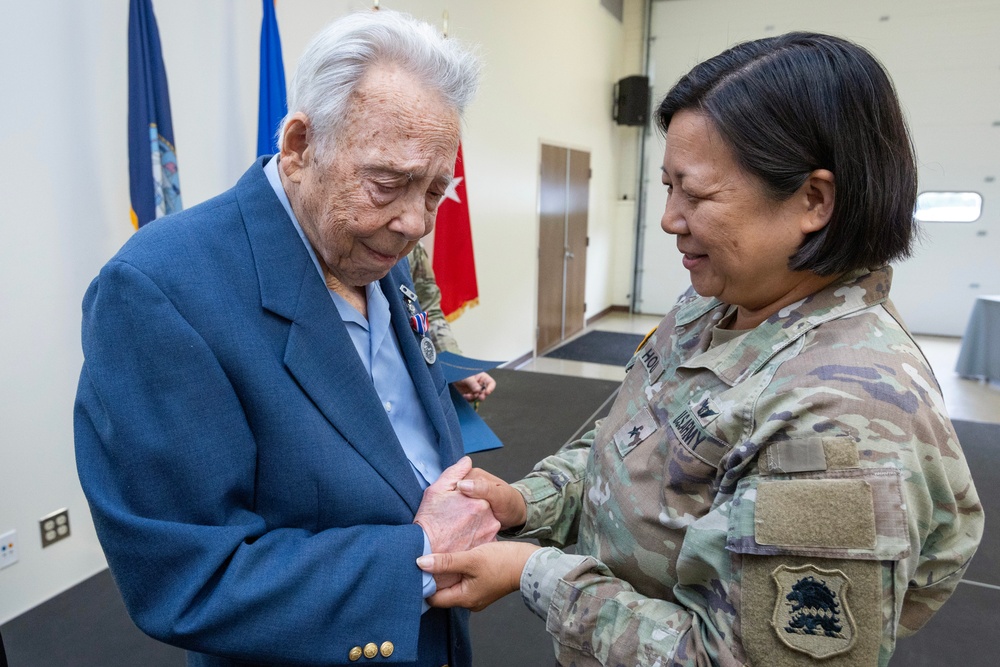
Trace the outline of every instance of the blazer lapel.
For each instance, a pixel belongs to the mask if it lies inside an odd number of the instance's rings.
[[[422,492],[343,322],[301,239],[270,186],[262,170],[263,160],[259,160],[237,184],[237,195],[257,269],[263,307],[291,321],[285,348],[284,364],[303,390],[336,430],[397,492],[415,513],[420,503]]]

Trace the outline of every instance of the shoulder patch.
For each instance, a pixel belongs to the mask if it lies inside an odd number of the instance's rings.
[[[746,556],[742,562],[740,609],[743,643],[750,664],[772,667],[852,667],[877,664],[883,635],[882,600],[883,564],[877,561],[832,559],[805,557]]]
[[[856,626],[847,598],[850,581],[846,574],[840,570],[828,570],[809,565],[793,568],[782,564],[771,573],[778,588],[772,620],[772,626],[780,641],[790,648],[818,659],[822,659],[843,653],[851,649],[856,639]]]
[[[856,444],[852,437],[838,436],[826,437],[814,436],[792,440],[772,442],[766,445],[761,456],[760,469],[763,474],[797,473],[802,472],[822,471],[832,469],[857,468],[859,464],[859,457]]]

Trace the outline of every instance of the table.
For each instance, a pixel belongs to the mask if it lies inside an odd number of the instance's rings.
[[[964,377],[985,378],[991,381],[1000,380],[1000,295],[978,296],[963,337],[955,372]]]

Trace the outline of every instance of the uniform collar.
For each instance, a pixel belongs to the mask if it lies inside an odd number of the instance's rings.
[[[707,368],[731,386],[737,384],[758,371],[777,353],[823,323],[865,310],[887,300],[892,278],[892,267],[887,266],[874,270],[860,270],[848,274],[808,297],[782,309],[743,336],[719,345],[680,365],[686,368]],[[681,329],[718,308],[721,315],[727,304],[713,298],[695,300],[682,305],[677,313],[676,326]]]

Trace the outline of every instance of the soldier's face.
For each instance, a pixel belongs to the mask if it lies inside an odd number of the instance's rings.
[[[381,278],[433,228],[437,207],[451,180],[459,141],[459,117],[435,91],[430,91],[410,75],[393,67],[378,67],[368,72],[356,91],[337,143],[323,156],[312,155],[303,171],[300,198],[303,210],[300,222],[331,275],[344,285],[357,287]]]
[[[739,167],[731,151],[706,116],[686,109],[676,114],[669,125],[662,171],[662,182],[670,188],[661,225],[666,232],[675,235],[678,250],[683,254],[682,263],[690,273],[693,287],[701,296],[715,296],[728,303],[759,311],[780,300],[802,278],[788,269],[788,261],[806,237],[802,231],[800,202],[794,198],[779,203],[767,196],[758,180]]]

